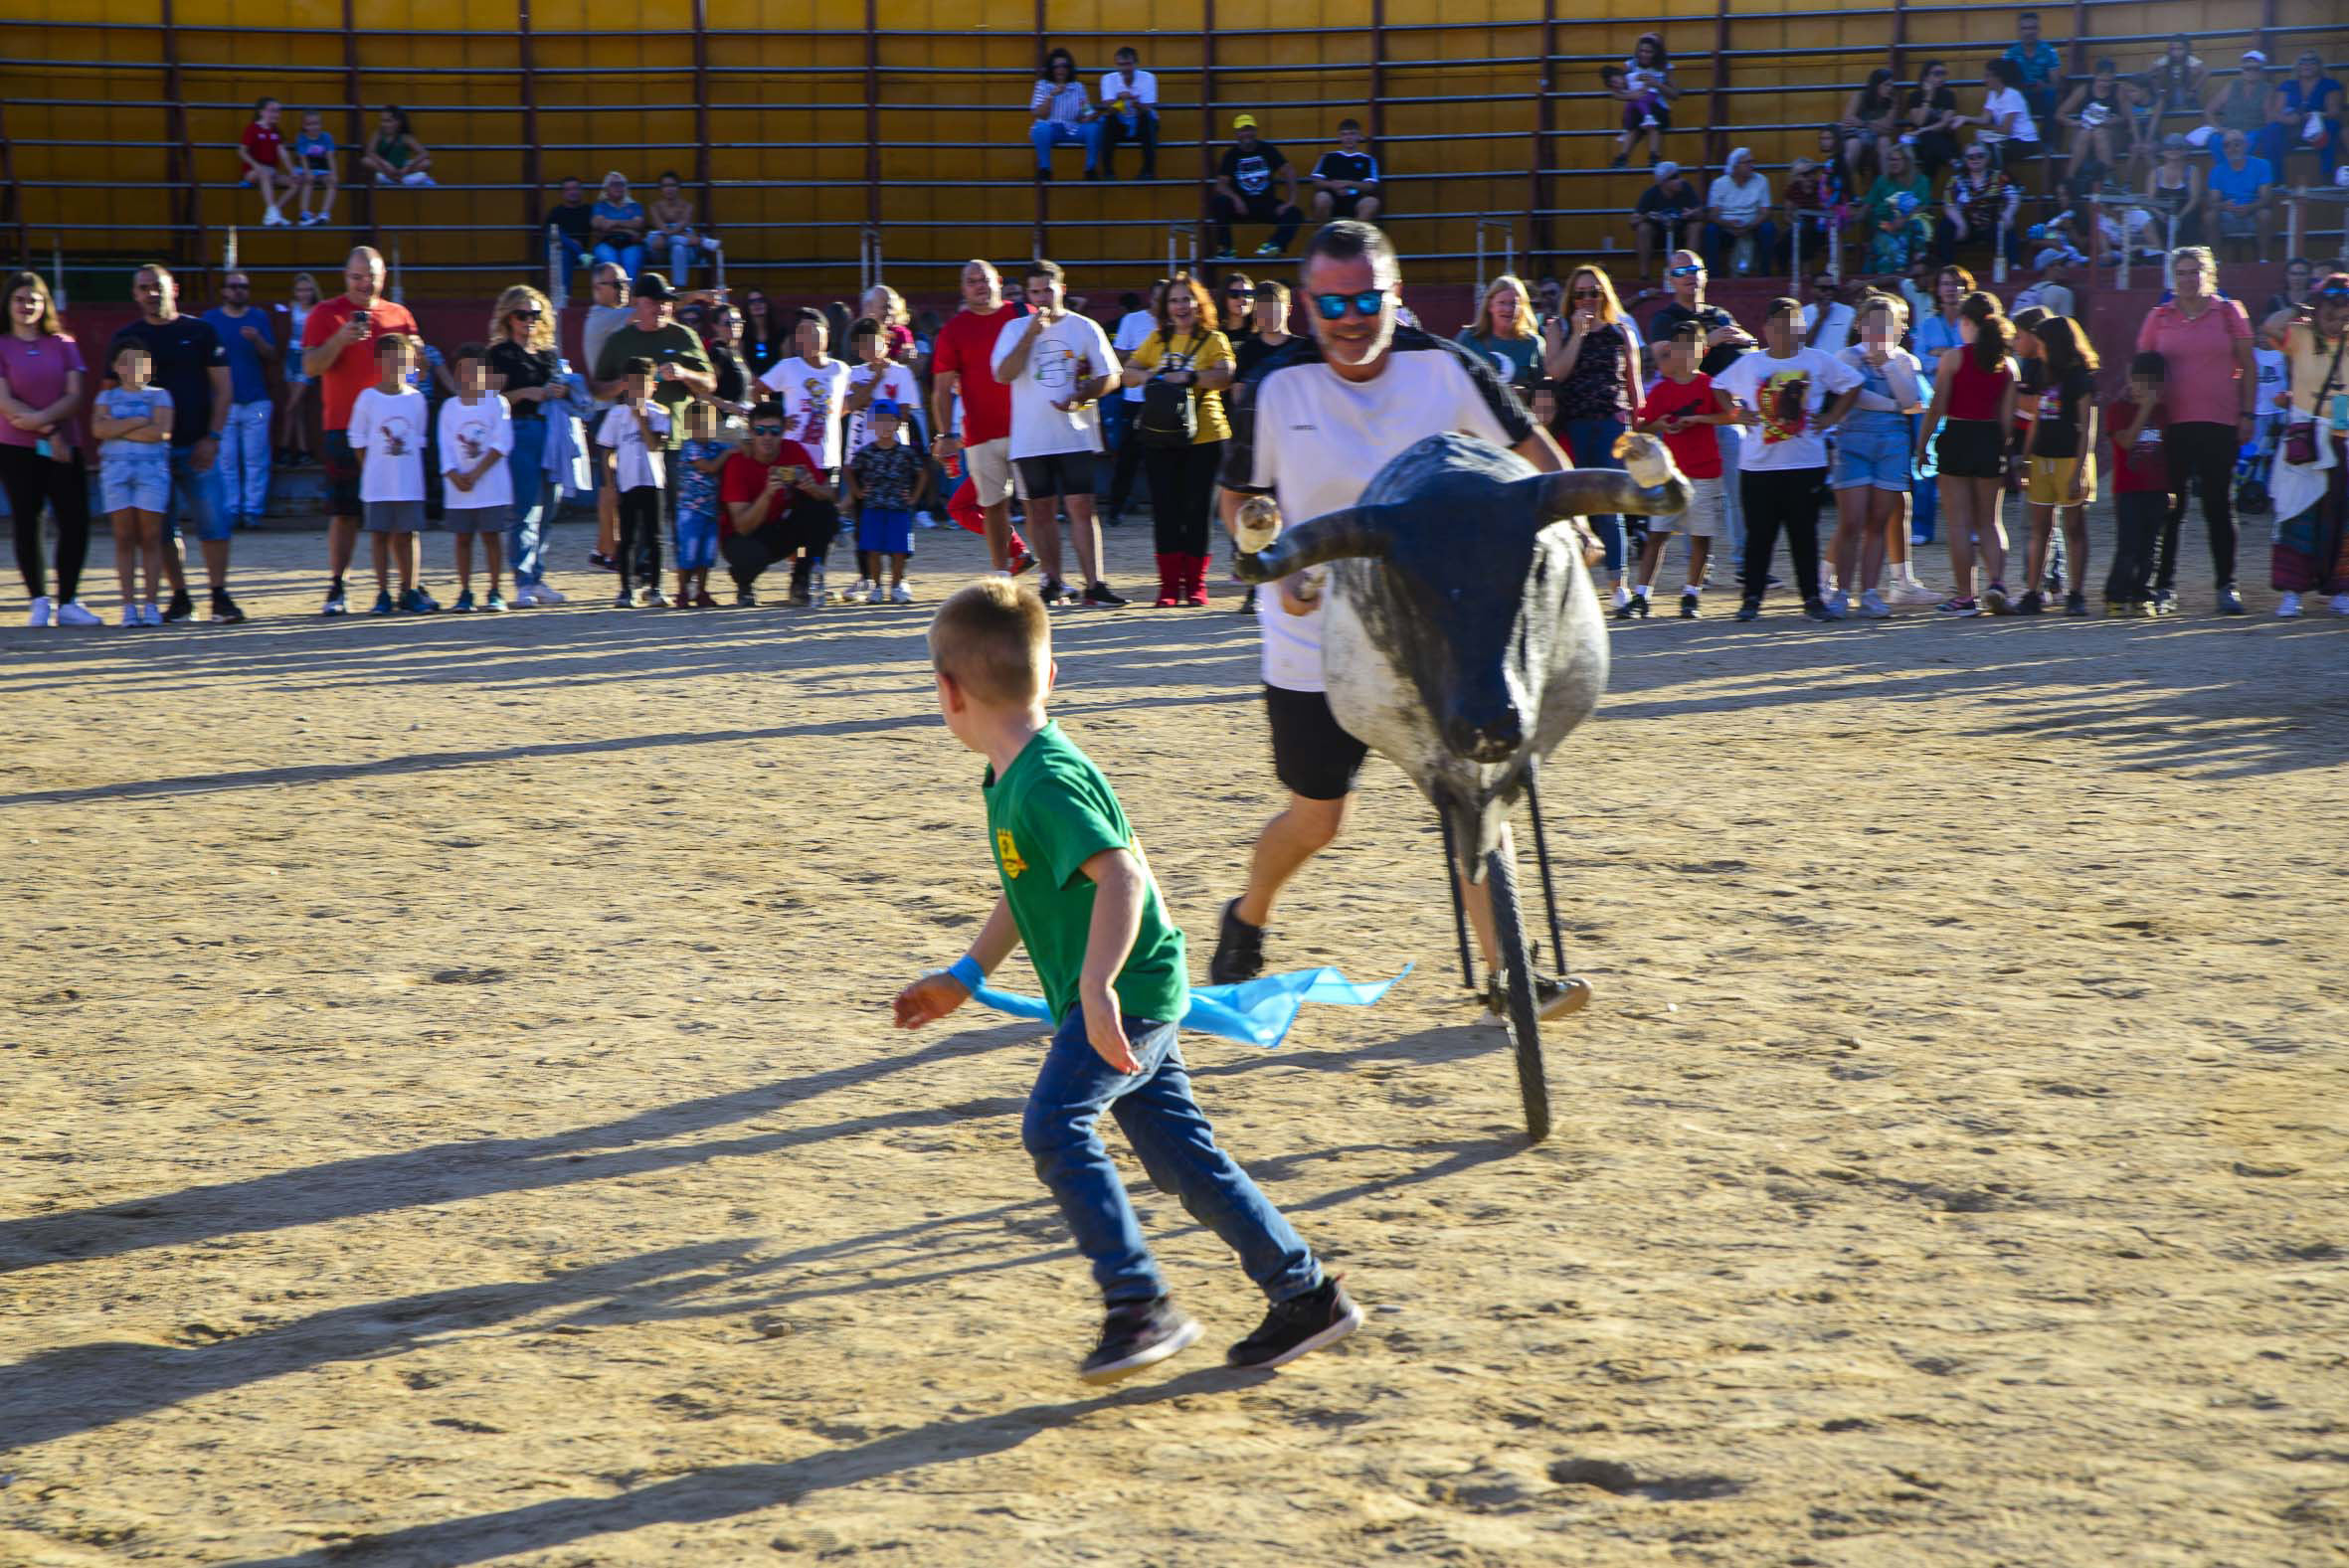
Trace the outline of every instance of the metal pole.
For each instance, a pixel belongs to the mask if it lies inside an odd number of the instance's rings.
[[[63,266],[62,235],[53,234],[53,245],[51,290],[54,302],[62,312],[68,305],[68,293]]]
[[[389,291],[391,299],[397,303],[404,303],[404,284],[402,278],[402,255],[400,241],[395,234],[390,243]]]
[[[865,171],[866,193],[865,223],[877,227],[882,219],[881,182],[881,144],[879,59],[879,38],[877,0],[865,0],[864,13],[865,45],[864,78],[866,162]]]
[[[1442,831],[1446,868],[1445,878],[1451,894],[1458,947],[1464,985],[1471,989],[1476,987],[1460,880],[1461,874],[1455,851],[1453,824],[1449,813],[1440,803],[1437,808]]]
[[[1543,176],[1549,153],[1548,145],[1554,125],[1552,62],[1554,58],[1557,0],[1543,0],[1539,42],[1541,62],[1536,74],[1535,122],[1528,178],[1529,212],[1532,216],[1531,253],[1537,258],[1554,250],[1551,222],[1545,215]]]
[[[537,101],[531,0],[517,0],[517,60],[523,120],[525,226],[533,226],[541,222],[540,205],[544,198],[544,173],[541,158]],[[550,262],[550,284],[560,263],[559,244]],[[549,298],[561,309],[563,293],[550,285]]]
[[[1385,127],[1384,112],[1385,86],[1383,64],[1386,12],[1385,0],[1371,0],[1369,28],[1369,75],[1368,129],[1371,146],[1383,156],[1382,141]]]
[[[1790,213],[1790,259],[1791,272],[1789,293],[1799,298],[1803,292],[1801,284],[1803,269],[1802,224],[1800,213]]]
[[[2012,231],[2012,215],[2002,209],[1994,240],[1993,281],[2002,284],[2006,282],[2008,273],[2008,241]]]
[[[2119,255],[2115,269],[2115,288],[2125,291],[2129,286],[2129,273],[2131,258],[2134,247],[2134,237],[2130,230],[2129,221],[2130,210],[2124,205],[2119,209],[2120,215],[2117,221],[2119,236]]]
[[[1525,777],[1529,809],[1533,824],[1536,857],[1540,867],[1542,886],[1554,958],[1560,977],[1564,976],[1567,967],[1557,907],[1552,870],[1548,853],[1536,779],[1537,767],[1537,763],[1530,765]]]
[[[2287,193],[2287,238],[2284,254],[2287,258],[2301,256],[2305,224],[2304,205],[2306,192],[2303,188],[2288,188]]]
[[[568,301],[568,269],[565,265],[561,232],[553,223],[546,226],[548,286],[547,291],[553,309],[558,312],[566,308]]]
[[[365,144],[364,115],[354,0],[341,0],[341,28],[344,51],[344,86],[347,101],[346,145],[355,152]],[[377,228],[374,178],[361,171],[354,174],[353,184],[343,188],[351,195],[354,212],[359,213],[367,232],[367,244],[380,250],[381,240]]]
[[[224,271],[235,271],[239,264],[239,232],[237,226],[231,225],[227,232],[224,254]]]

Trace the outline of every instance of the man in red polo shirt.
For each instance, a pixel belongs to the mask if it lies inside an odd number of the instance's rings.
[[[278,124],[282,106],[277,99],[265,96],[256,102],[254,119],[243,132],[239,148],[245,182],[258,188],[265,201],[264,226],[288,226],[278,206],[284,194],[291,194],[290,174],[282,158],[282,136]]]
[[[320,384],[325,450],[322,464],[328,483],[330,585],[321,613],[335,616],[346,612],[344,577],[354,551],[360,525],[359,464],[347,438],[352,407],[361,391],[377,383],[380,375],[373,340],[391,332],[419,336],[417,321],[404,305],[380,298],[385,275],[384,259],[373,247],[359,247],[345,261],[345,293],[313,307],[305,324],[302,348],[302,370]],[[407,548],[421,556],[417,536],[410,534]],[[417,561],[411,560],[410,581]]]
[[[1007,574],[1011,564],[1009,505],[1013,485],[1009,449],[1011,390],[993,374],[993,351],[1005,320],[1025,313],[1025,306],[1004,302],[999,274],[989,261],[974,259],[963,267],[961,282],[964,304],[938,335],[932,359],[934,454],[942,462],[960,452],[985,518],[985,534],[994,570]],[[961,439],[947,434],[953,430],[953,404],[959,392],[964,407]]]
[[[750,411],[748,437],[728,458],[720,473],[721,521],[720,547],[736,586],[738,607],[756,605],[754,583],[765,570],[786,558],[793,559],[791,604],[810,604],[809,579],[817,552],[827,546],[840,525],[833,494],[815,457],[803,444],[785,438],[786,417],[782,404],[769,400]]]

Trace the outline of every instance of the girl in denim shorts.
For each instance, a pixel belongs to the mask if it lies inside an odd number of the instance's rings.
[[[123,597],[122,626],[162,625],[157,600],[162,570],[163,520],[171,505],[170,440],[175,407],[169,393],[150,383],[151,357],[144,346],[127,342],[117,351],[111,368],[117,384],[98,393],[91,408],[91,432],[99,441],[101,502],[112,518],[118,579]],[[133,562],[144,565],[144,601],[134,591]]]
[[[1830,483],[1837,501],[1837,525],[1827,553],[1831,587],[1826,600],[1831,612],[1848,611],[1851,590],[1859,588],[1859,612],[1866,617],[1883,618],[1892,612],[1878,587],[1895,531],[1906,543],[1905,499],[1910,489],[1913,438],[1908,416],[1923,402],[1924,372],[1915,357],[1899,346],[1906,312],[1898,299],[1878,293],[1864,298],[1855,326],[1858,340],[1838,353],[1863,379],[1857,401],[1840,429]]]

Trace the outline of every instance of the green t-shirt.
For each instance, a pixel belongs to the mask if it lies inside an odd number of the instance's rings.
[[[688,326],[672,321],[650,331],[639,328],[632,321],[616,328],[605,341],[592,374],[598,383],[618,380],[623,365],[632,358],[646,358],[656,366],[667,360],[685,368],[706,373],[713,370],[700,337]],[[690,390],[680,382],[654,382],[653,397],[671,416],[665,444],[672,448],[680,444],[684,424],[681,407],[693,399]]]
[[[1019,934],[1041,980],[1054,1019],[1063,1021],[1077,1006],[1097,888],[1079,868],[1102,850],[1126,847],[1144,864],[1148,887],[1137,938],[1113,988],[1125,1015],[1161,1021],[1178,1021],[1188,1003],[1184,938],[1167,914],[1158,886],[1112,787],[1100,770],[1052,724],[1046,724],[998,779],[991,768],[982,785],[998,874]]]

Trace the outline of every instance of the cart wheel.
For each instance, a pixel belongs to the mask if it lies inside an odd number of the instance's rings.
[[[1487,856],[1487,877],[1496,936],[1502,958],[1507,1011],[1505,1018],[1514,1046],[1530,1140],[1539,1142],[1550,1131],[1549,1103],[1539,1033],[1533,972],[1516,886],[1514,856],[1497,848]]]

